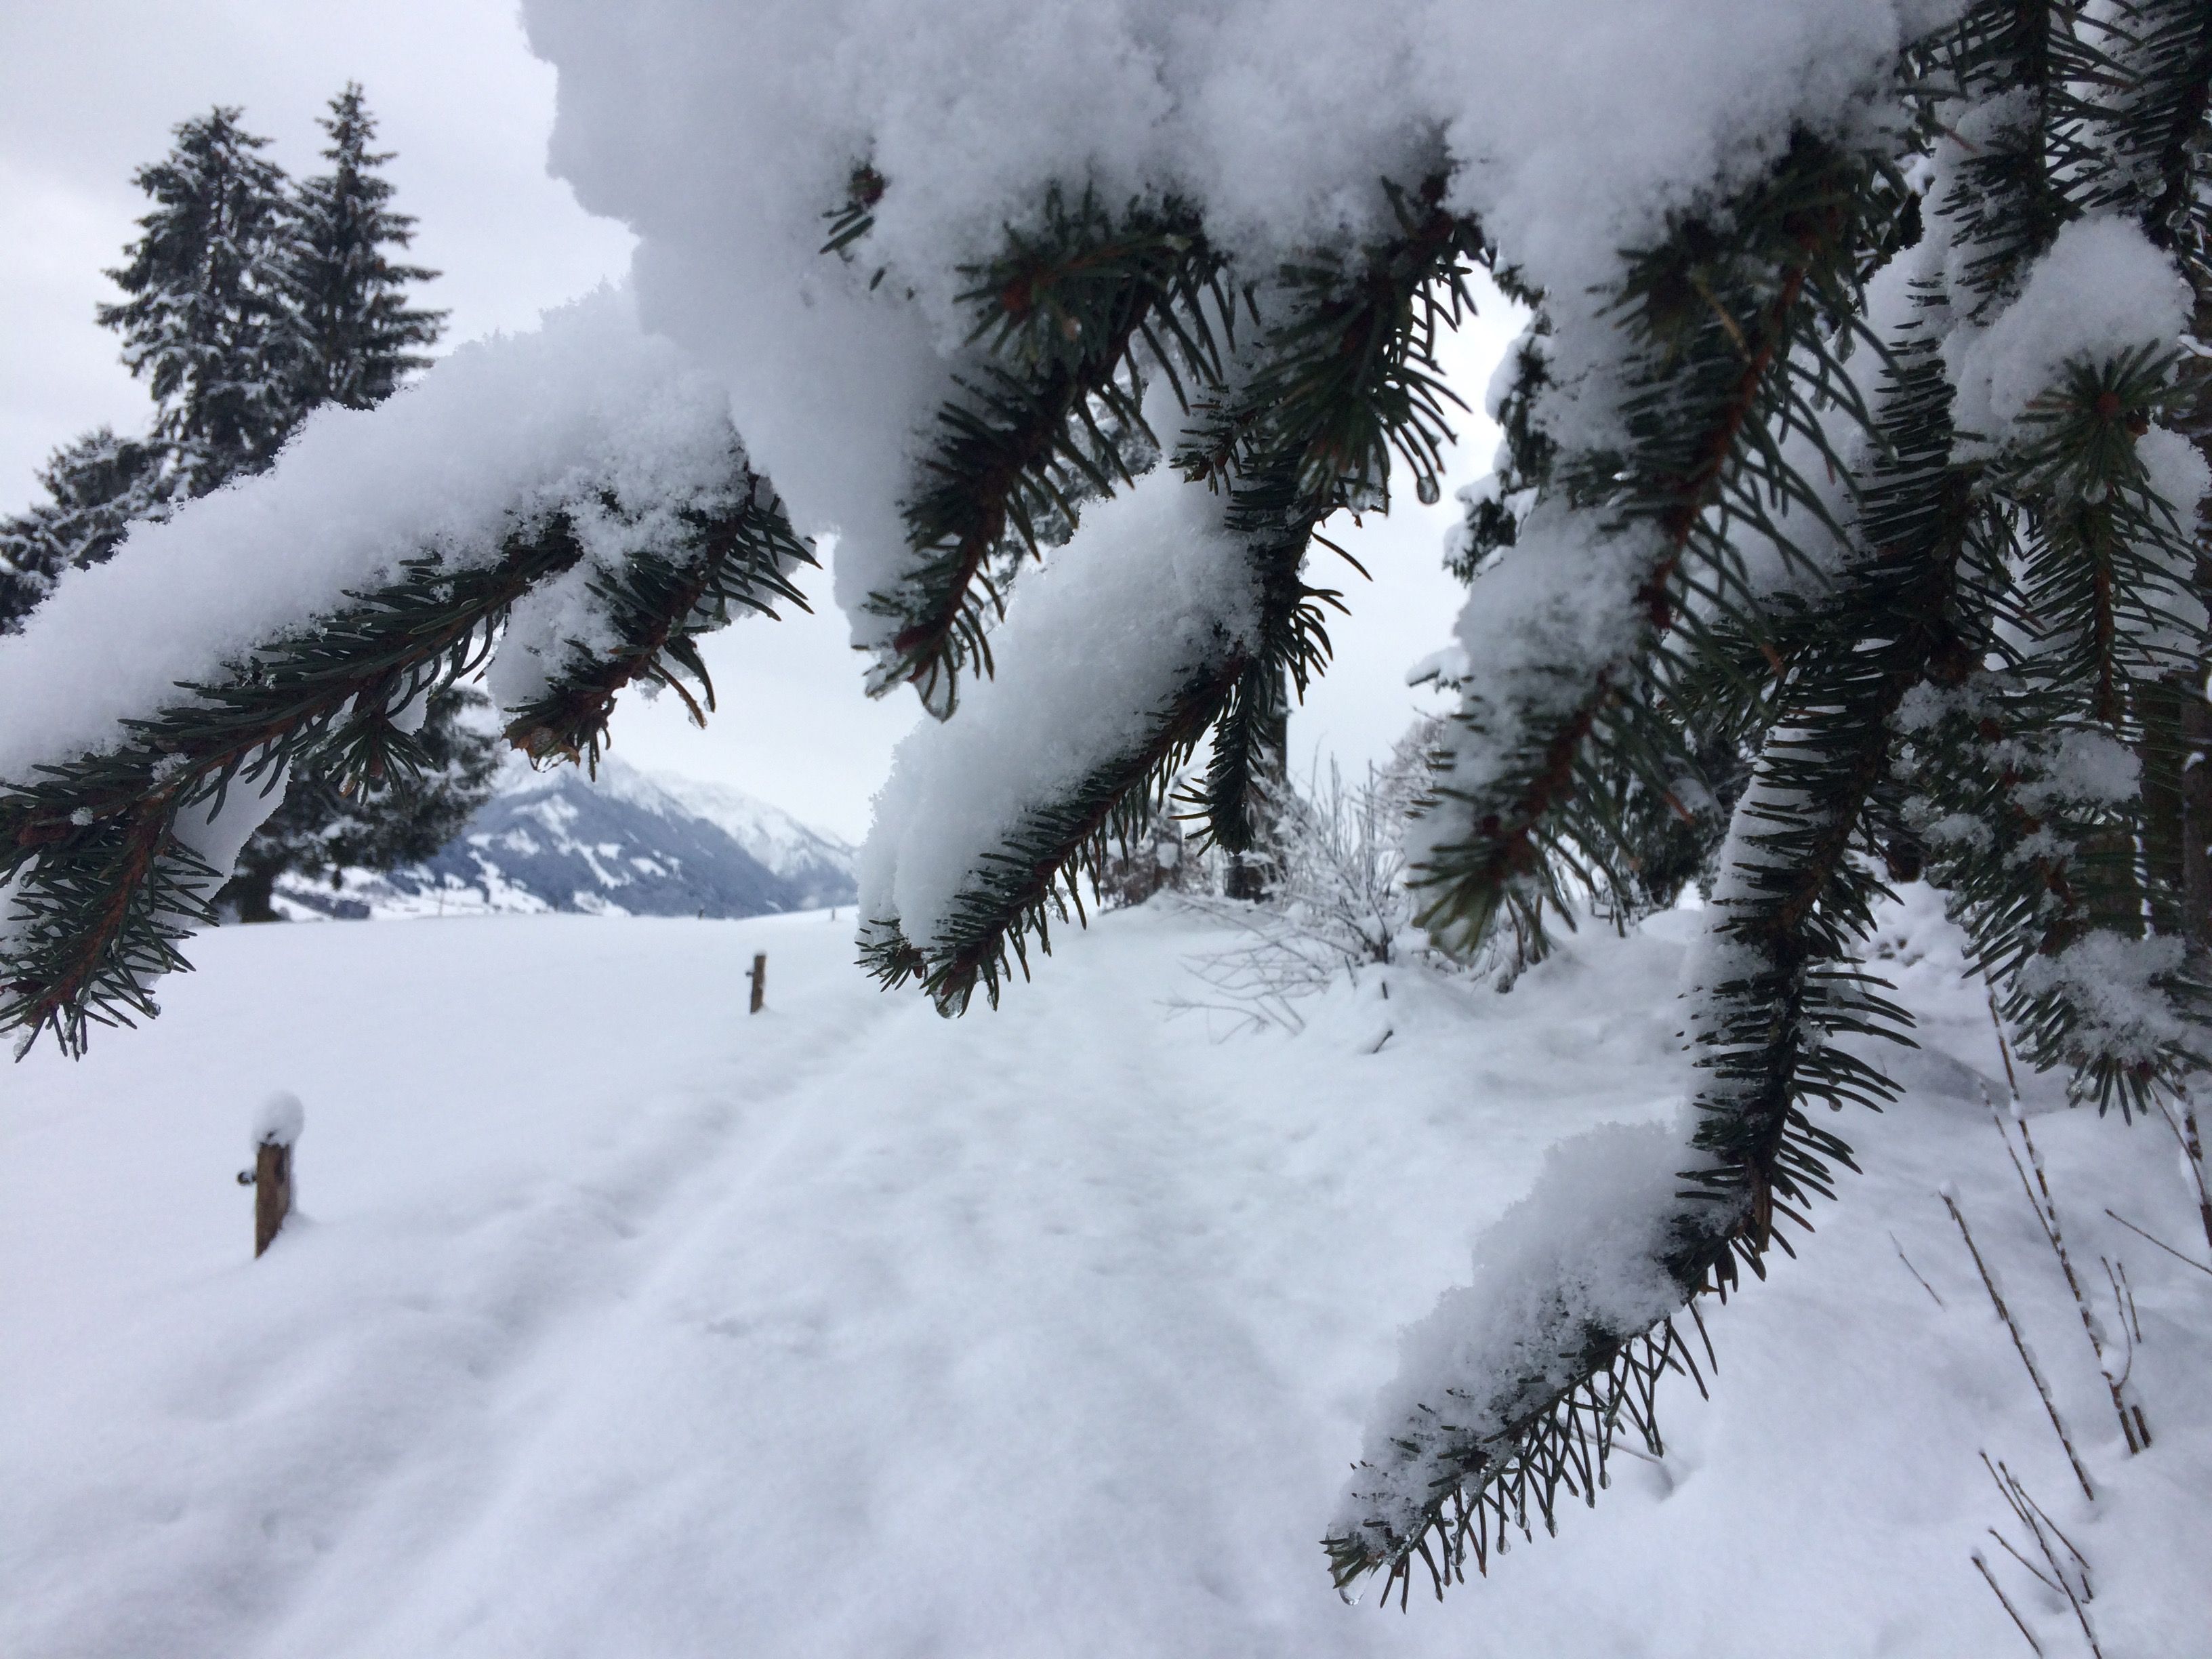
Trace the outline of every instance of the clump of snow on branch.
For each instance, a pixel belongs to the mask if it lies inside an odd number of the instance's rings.
[[[2029,996],[2058,995],[2078,1017],[2075,1043],[2081,1050],[2130,1062],[2154,1064],[2172,1045],[2185,1044],[2197,1033],[2176,1012],[2172,994],[2159,983],[2181,971],[2186,954],[2185,940],[2171,937],[2130,938],[2106,930],[2093,932],[2054,956],[2029,957],[2015,975],[2020,989]]]
[[[2041,763],[2044,775],[2019,785],[2015,796],[2023,807],[2039,817],[2060,803],[2118,805],[2136,799],[2141,786],[2142,762],[2126,744],[2102,731],[2078,729],[2061,732]],[[2026,771],[2035,764],[2025,744],[2014,744],[2007,757],[2015,769]]]
[[[769,0],[740,8],[681,0],[613,9],[575,0],[527,0],[524,15],[532,45],[562,75],[552,161],[590,210],[622,219],[641,237],[634,270],[647,321],[688,345],[730,386],[736,422],[805,532],[838,531],[836,591],[860,646],[882,646],[896,624],[863,602],[895,587],[906,566],[898,508],[913,477],[910,445],[945,395],[945,367],[970,336],[961,270],[1038,214],[1048,185],[1094,190],[1105,206],[1179,196],[1255,278],[1294,249],[1389,234],[1393,223],[1377,180],[1448,176],[1450,207],[1474,214],[1527,280],[1565,300],[1607,283],[1622,247],[1657,240],[1669,214],[1758,175],[1797,129],[1859,137],[1904,43],[1956,13],[1956,0],[1205,0],[1204,3],[1027,0],[918,7],[896,0]],[[870,230],[843,260],[821,254],[826,225],[863,166],[885,183]],[[1578,387],[1610,347],[1563,338],[1548,426],[1565,432]],[[1609,398],[1582,398],[1599,421]]]
[[[1474,1281],[1446,1292],[1432,1312],[1402,1333],[1399,1376],[1380,1394],[1370,1413],[1362,1461],[1347,1486],[1332,1533],[1370,1532],[1379,1551],[1421,1529],[1425,1506],[1451,1478],[1468,1446],[1505,1436],[1587,1368],[1581,1345],[1587,1334],[1641,1331],[1679,1309],[1683,1294],[1660,1264],[1669,1221],[1679,1207],[1677,1171],[1690,1158],[1685,1133],[1676,1125],[1607,1125],[1555,1146],[1531,1190],[1483,1234],[1475,1247]]]
[[[613,564],[660,536],[680,513],[724,505],[744,475],[743,458],[721,390],[689,368],[677,347],[641,331],[628,295],[605,291],[550,315],[540,331],[465,345],[375,410],[327,407],[309,418],[272,471],[184,505],[163,522],[137,526],[110,562],[70,574],[0,653],[0,781],[28,781],[34,767],[99,751],[120,736],[119,720],[147,717],[178,698],[177,682],[218,680],[256,646],[345,602],[346,594],[396,578],[402,561],[433,555],[458,571],[493,562],[505,537],[560,509],[571,514],[587,556],[578,570]],[[564,631],[590,635],[593,621],[572,589],[550,597],[512,635],[515,650],[539,647]],[[529,695],[532,676],[505,670],[508,691]]]
[[[860,915],[865,923],[897,921],[908,941],[926,950],[939,942],[976,863],[1019,831],[1029,814],[1055,801],[1114,758],[1136,750],[1187,679],[1214,669],[1250,642],[1258,621],[1248,563],[1220,527],[1218,497],[1164,469],[1088,512],[1075,538],[1023,584],[991,641],[997,672],[964,697],[957,720],[921,726],[900,745],[861,856]]]
[[[2168,346],[2178,338],[2186,321],[2189,294],[2170,261],[2131,221],[2109,217],[2081,220],[2065,226],[2032,270],[2018,297],[1984,329],[1962,325],[1945,340],[1945,356],[1959,394],[1955,416],[1960,429],[1995,440],[2060,380],[2066,363],[2077,360],[2105,361],[2144,345]]]

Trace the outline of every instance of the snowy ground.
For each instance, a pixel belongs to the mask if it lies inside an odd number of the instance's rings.
[[[1621,1459],[1604,1503],[1410,1617],[1339,1603],[1316,1544],[1402,1326],[1464,1275],[1473,1235],[1528,1187],[1550,1142],[1599,1121],[1658,1113],[1680,1087],[1668,1000],[1686,916],[1624,943],[1590,938],[1504,996],[1401,976],[1313,1007],[1308,1030],[1212,1042],[1200,1018],[1167,1018],[1198,924],[1153,909],[1106,918],[994,1014],[944,1024],[915,996],[879,996],[850,965],[850,912],[717,923],[538,917],[228,930],[203,939],[150,1030],[107,1037],[75,1066],[42,1051],[7,1076],[0,1131],[0,1652],[16,1659],[289,1656],[1540,1656],[1966,1655],[2027,1651],[1967,1559],[2006,1515],[1975,1454],[2003,1457],[2091,1559],[2107,1659],[2207,1651],[2212,1283],[2110,1224],[2105,1205],[2203,1255],[2164,1131],[2072,1114],[2036,1119],[2078,1250],[2124,1255],[2142,1303],[2142,1388],[2158,1444],[2130,1461],[1978,1091],[1995,1047],[1937,928],[1911,934],[1901,976],[1942,1049],[1899,1061],[1914,1091],[1887,1117],[1850,1126],[1867,1164],[1797,1262],[1710,1320],[1722,1362],[1712,1404],[1677,1388],[1664,1465]],[[1948,1178],[2007,1280],[2105,1499],[2087,1506],[1933,1189]],[[273,1088],[303,1097],[302,1222],[252,1262],[247,1125]],[[2000,1556],[2003,1581],[2054,1656],[2087,1650],[2064,1607]],[[744,968],[766,950],[769,1012],[745,1018]]]

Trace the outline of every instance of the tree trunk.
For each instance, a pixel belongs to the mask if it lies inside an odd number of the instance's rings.
[[[2212,703],[2208,703],[2207,664],[2200,660],[2174,682],[2178,702],[2174,750],[2174,841],[2172,866],[2179,896],[2178,930],[2197,953],[2212,952]],[[2199,356],[2181,371],[2189,391],[2168,423],[2191,439],[2208,463],[2212,463],[2212,365]],[[2212,495],[2194,504],[2197,556],[2195,574],[2197,599],[2212,610]],[[2212,291],[2198,284],[2191,332],[2200,344],[2212,343]],[[2146,775],[2146,806],[2149,806],[2150,779]],[[2189,266],[2193,283],[2197,282],[2197,266]]]
[[[240,922],[271,922],[282,920],[273,908],[273,886],[283,867],[280,864],[261,867],[241,865],[216,895],[217,904],[230,904]]]
[[[1270,896],[1278,885],[1279,829],[1278,814],[1272,803],[1263,798],[1254,815],[1255,842],[1247,851],[1231,853],[1223,882],[1225,897],[1258,902]],[[1287,776],[1288,697],[1286,689],[1279,691],[1263,742],[1264,758],[1260,770],[1263,790],[1270,792],[1284,787]]]
[[[2187,762],[2191,750],[2188,732],[2192,705],[2202,702],[2186,682],[2168,678],[2140,687],[2136,696],[2136,711],[2142,734],[2136,749],[2142,769],[2142,853],[2154,927],[2161,934],[2192,937],[2187,896],[2189,844],[2192,837],[2187,820]]]
[[[2180,834],[2179,862],[2183,933],[2198,951],[2212,951],[2212,707],[2197,687],[2183,699],[2181,713]]]

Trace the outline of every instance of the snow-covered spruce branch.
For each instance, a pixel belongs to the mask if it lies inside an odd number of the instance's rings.
[[[1432,356],[1438,324],[1467,303],[1459,279],[1480,241],[1469,221],[1441,207],[1441,179],[1411,192],[1385,186],[1401,233],[1346,260],[1328,248],[1239,286],[1260,338],[1237,355],[1234,270],[1189,208],[1173,200],[1109,215],[1088,191],[1071,207],[1058,188],[1048,191],[1040,229],[1015,233],[994,258],[963,268],[976,362],[955,372],[961,393],[940,407],[921,464],[921,483],[902,510],[909,553],[893,585],[872,592],[863,610],[894,626],[870,683],[878,693],[912,682],[933,714],[950,713],[963,670],[990,672],[989,626],[1023,558],[1070,533],[1084,501],[1112,494],[1158,453],[1141,404],[1146,380],[1158,375],[1200,422],[1177,448],[1178,467],[1224,483],[1295,447],[1301,493],[1317,499],[1379,500],[1394,447],[1413,462],[1425,493],[1433,494],[1449,398]]]
[[[2203,187],[2212,154],[2206,135],[2212,124],[2212,16],[2193,0],[2123,0],[2123,3],[2082,19],[2096,48],[2112,67],[2112,73],[2087,79],[2087,143],[2107,159],[2092,172],[2081,204],[2090,212],[2112,212],[2141,223],[2152,243],[2179,261],[2200,298],[2212,293],[2212,195]]]
[[[1003,587],[1022,559],[1066,538],[1085,499],[1101,497],[1133,481],[1133,451],[1158,449],[1140,408],[1146,372],[1159,373],[1185,398],[1186,382],[1216,386],[1236,318],[1220,254],[1208,244],[1194,213],[1176,201],[1109,214],[1087,190],[1071,205],[1057,190],[1048,193],[1040,228],[1028,234],[1008,229],[1006,246],[992,259],[963,269],[978,361],[959,373],[960,395],[940,406],[916,490],[903,508],[910,556],[894,588],[871,594],[866,610],[896,624],[869,682],[878,695],[910,682],[933,714],[952,712],[963,670],[989,673],[991,615],[1003,612]],[[843,252],[860,239],[856,234],[832,245]]]
[[[1699,1092],[1686,1192],[1667,1194],[1654,1221],[1617,1226],[1643,1254],[1570,1249],[1552,1280],[1526,1271],[1482,1281],[1410,1340],[1408,1373],[1379,1419],[1330,1552],[1340,1583],[1379,1567],[1406,1576],[1418,1555],[1443,1585],[1462,1568],[1474,1539],[1552,1516],[1558,1487],[1590,1497],[1618,1409],[1649,1435],[1655,1370],[1678,1346],[1665,1321],[1702,1289],[1726,1290],[1742,1265],[1758,1270],[1777,1214],[1799,1220],[1845,1148],[1805,1119],[1801,1100],[1881,1102],[1888,1085],[1829,1036],[1898,1034],[1903,1020],[1850,963],[1873,886],[1862,857],[1893,851],[1900,797],[1917,771],[1941,778],[1954,803],[1981,772],[1988,795],[2027,789],[2030,807],[1980,799],[1947,815],[1905,803],[1910,825],[1936,842],[1936,873],[2012,980],[2008,1005],[2040,1064],[2069,1063],[2082,1091],[2156,1097],[2176,1086],[2202,1034],[2177,940],[2139,938],[2142,897],[2134,864],[2131,687],[2172,662],[2171,647],[2202,662],[2204,626],[2170,503],[2197,500],[2205,481],[2174,438],[2152,427],[2171,386],[2173,273],[2135,228],[2114,221],[2068,224],[2064,194],[2039,243],[1959,187],[1942,191],[1919,279],[1917,340],[1895,346],[1858,514],[1859,568],[1808,610],[1819,626],[1768,633],[1790,640],[1756,781],[1737,811],[1692,1032],[1715,1079]],[[2072,897],[2066,872],[2094,836],[2063,842],[2045,819],[2069,802],[2112,812],[2104,847],[2124,902],[2096,908]],[[2069,58],[2008,34],[1978,13],[1984,51],[2026,56],[2031,65],[1970,57],[1961,82],[1999,100]],[[1893,778],[1889,726],[1902,712],[1909,732],[1951,704],[1961,717],[1941,755],[1907,750]],[[2022,683],[2023,740],[1971,705],[2002,659]],[[2057,95],[2027,148],[2031,194],[2080,112]],[[1540,496],[1534,517],[1517,522],[1504,568],[1546,532]],[[2011,744],[1978,768],[1964,746]],[[1953,431],[1953,386],[1974,430]],[[1952,296],[1946,276],[1990,286]]]
[[[1346,268],[1334,262],[1285,274],[1276,320],[1237,364],[1226,400],[1206,409],[1178,456],[1126,493],[1161,505],[1133,517],[1115,501],[1094,503],[1060,561],[1085,570],[1135,527],[1182,543],[1116,555],[1131,587],[1084,598],[1086,613],[1057,603],[1011,611],[993,649],[1028,655],[1017,691],[988,684],[969,696],[994,712],[973,717],[971,740],[918,733],[902,756],[869,844],[878,881],[863,885],[864,957],[887,984],[919,981],[945,1012],[961,1011],[980,981],[994,1001],[1000,980],[1076,898],[1076,884],[1104,857],[1111,829],[1169,786],[1210,728],[1214,736],[1206,769],[1186,799],[1211,840],[1234,852],[1252,847],[1286,689],[1301,695],[1328,658],[1323,607],[1340,602],[1301,574],[1317,526],[1339,508],[1378,499],[1393,449],[1437,460],[1443,396],[1432,352],[1442,307],[1455,315],[1474,230],[1436,205],[1434,187],[1414,198],[1393,193],[1402,233]],[[1191,636],[1173,580],[1147,587],[1136,574],[1161,562],[1225,560],[1236,610]],[[1108,614],[1146,633],[1144,645],[1125,637],[1111,661],[1097,658],[1092,638]],[[1006,775],[1020,782],[978,805],[975,778]],[[1081,704],[1081,743],[1038,715],[1066,719]]]
[[[1449,408],[1460,401],[1445,383],[1435,354],[1438,335],[1474,309],[1465,275],[1488,254],[1476,222],[1445,205],[1446,179],[1433,173],[1412,191],[1385,180],[1383,187],[1397,233],[1347,257],[1324,247],[1284,264],[1249,297],[1269,326],[1216,398],[1203,404],[1174,456],[1176,467],[1193,478],[1222,479],[1252,472],[1285,451],[1297,456],[1296,490],[1308,500],[1385,506],[1391,455],[1407,463],[1423,501],[1438,499],[1443,445],[1450,441]]]
[[[1276,747],[1291,694],[1300,697],[1327,665],[1329,652],[1324,607],[1341,603],[1335,591],[1309,586],[1302,575],[1310,545],[1326,509],[1305,496],[1297,480],[1304,459],[1293,449],[1228,487],[1224,528],[1246,553],[1258,599],[1255,645],[1209,718],[1213,737],[1204,773],[1180,794],[1177,803],[1202,822],[1204,840],[1232,853],[1246,853],[1259,845],[1267,793],[1277,784],[1282,757]]]
[[[1608,308],[1577,323],[1610,334],[1613,356],[1578,395],[1607,403],[1599,442],[1552,460],[1547,487],[1497,566],[1481,575],[1458,629],[1470,672],[1418,859],[1423,925],[1450,949],[1475,949],[1508,905],[1524,909],[1586,744],[1632,740],[1610,716],[1638,679],[1662,672],[1671,632],[1701,620],[1693,603],[1725,612],[1742,590],[1730,534],[1739,520],[1766,520],[1759,501],[1819,503],[1781,442],[1794,429],[1826,446],[1815,398],[1836,395],[1834,321],[1858,315],[1861,271],[1891,233],[1903,195],[1887,161],[1800,135],[1769,175],[1706,216],[1684,218],[1663,243],[1630,257]]]
[[[1686,1139],[1627,1129],[1602,1134],[1553,1172],[1498,1236],[1510,1273],[1487,1269],[1407,1336],[1406,1370],[1384,1401],[1327,1547],[1340,1589],[1378,1570],[1389,1587],[1407,1585],[1417,1557],[1441,1589],[1510,1529],[1553,1525],[1560,1492],[1593,1502],[1621,1416],[1660,1452],[1654,1392],[1662,1370],[1683,1368],[1686,1351],[1672,1322],[1702,1292],[1728,1293],[1744,1268],[1760,1277],[1780,1219],[1809,1228],[1809,1200],[1832,1196],[1832,1164],[1850,1164],[1849,1147],[1808,1116],[1811,1106],[1882,1105],[1893,1087],[1836,1037],[1901,1037],[1910,1019],[1853,961],[1881,886],[1866,863],[1869,804],[1887,764],[1887,719],[1913,684],[1962,660],[1956,585],[1973,512],[1967,494],[1946,471],[1950,390],[1929,342],[1900,351],[1881,411],[1899,447],[1871,472],[1856,539],[1861,553],[1844,580],[1874,639],[1833,638],[1793,665],[1751,786],[1735,809],[1704,945],[1691,964],[1692,1046],[1709,1079],[1697,1091]],[[1587,1240],[1565,1241],[1553,1206],[1606,1218]],[[1514,1229],[1553,1236],[1534,1258]],[[1644,1142],[1658,1167],[1635,1168],[1626,1150]],[[1575,1190],[1583,1177],[1604,1183],[1602,1194]]]
[[[116,561],[66,583],[0,659],[0,697],[27,717],[0,740],[0,1025],[82,1053],[90,1025],[152,1015],[154,980],[174,969],[244,838],[277,806],[291,765],[312,756],[344,787],[421,766],[413,729],[431,692],[483,662],[515,744],[537,757],[595,753],[608,705],[622,684],[699,672],[693,639],[742,611],[796,597],[787,572],[808,556],[734,437],[717,391],[682,372],[667,345],[639,334],[623,300],[606,296],[551,322],[545,334],[458,354],[418,387],[375,411],[334,411],[314,421],[278,469],[140,529]]]
[[[788,574],[796,564],[814,562],[811,550],[794,536],[768,481],[750,471],[735,451],[731,500],[717,513],[687,509],[683,529],[665,546],[641,546],[615,568],[596,568],[588,581],[589,603],[603,620],[595,638],[562,634],[556,647],[558,659],[540,696],[509,704],[505,736],[532,760],[597,763],[617,693],[635,683],[672,691],[701,727],[716,706],[712,680],[696,641],[748,611],[775,618],[777,603],[808,609]]]
[[[239,846],[281,799],[287,771],[295,757],[343,750],[362,757],[362,768],[406,765],[410,740],[395,717],[479,658],[487,629],[536,583],[573,567],[582,555],[570,526],[561,519],[507,544],[495,566],[451,580],[434,559],[416,562],[400,585],[332,619],[349,652],[330,655],[318,633],[274,641],[252,665],[225,681],[186,687],[183,701],[131,724],[131,737],[118,747],[40,769],[35,781],[0,787],[0,848],[8,979],[0,991],[0,1021],[27,1041],[45,1029],[70,1053],[82,1053],[90,1023],[113,1024],[154,1014],[153,981],[188,964],[178,945],[214,916],[210,902]]]
[[[2076,1096],[2139,1111],[2200,1062],[2204,987],[2179,932],[2145,933],[2144,911],[2174,913],[2141,862],[2145,826],[2144,757],[2155,755],[2149,720],[2175,683],[2202,673],[2206,617],[2191,539],[2175,506],[2200,499],[2212,478],[2184,438],[2154,423],[2172,407],[2185,290],[2143,233],[2119,220],[2089,219],[2066,227],[1988,327],[1954,334],[1950,349],[1963,407],[1992,441],[1972,465],[1990,507],[1985,605],[1995,619],[1975,671],[1954,685],[1921,687],[1900,712],[1897,772],[1902,812],[1954,916],[1966,927],[2027,1058],[2039,1067],[2068,1066]]]
[[[1223,523],[1223,504],[1212,492],[1160,468],[1119,498],[1093,505],[1076,538],[1025,583],[999,635],[996,673],[975,689],[957,720],[921,727],[901,746],[860,865],[863,957],[888,985],[917,979],[945,1012],[961,1012],[981,981],[991,1000],[1032,936],[1048,947],[1050,919],[1080,903],[1076,880],[1103,857],[1117,817],[1153,803],[1233,696],[1268,636],[1287,625],[1267,612],[1286,596],[1285,581],[1261,568],[1273,548],[1252,548]],[[1293,553],[1289,600],[1300,605],[1294,569],[1303,544]]]

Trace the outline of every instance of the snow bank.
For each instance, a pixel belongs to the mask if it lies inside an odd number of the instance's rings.
[[[1705,1310],[1719,1370],[1662,1384],[1664,1459],[1614,1458],[1609,1492],[1447,1599],[1385,1618],[1337,1601],[1317,1543],[1393,1345],[1542,1172],[1548,1148],[1608,1121],[1653,1121],[1682,1085],[1674,985],[1689,914],[1658,917],[1626,941],[1587,928],[1505,995],[1392,970],[1389,1043],[1376,1054],[1374,984],[1334,992],[1304,1034],[1216,1042],[1161,1000],[1203,992],[1183,963],[1224,938],[1155,907],[1105,917],[999,1017],[947,1023],[853,974],[848,928],[818,916],[715,922],[548,917],[374,927],[219,929],[149,1029],[74,1063],[41,1049],[9,1073],[0,1126],[0,1650],[11,1658],[687,1659],[732,1650],[763,1659],[1162,1659],[1769,1658],[1782,1631],[1805,1659],[1945,1659],[2028,1652],[1968,1559],[1979,1547],[2051,1656],[2083,1652],[2071,1615],[1987,1538],[1996,1525],[2033,1557],[1976,1456],[2002,1457],[2094,1562],[2097,1632],[2112,1658],[2200,1652],[2212,1531],[2211,1282],[2107,1218],[2105,1206],[2203,1261],[2202,1236],[2164,1127],[2057,1110],[2057,1079],[2027,1078],[2033,1124],[2078,1263],[2124,1261],[2142,1316],[2136,1376],[2156,1443],[2129,1458],[2076,1316],[1982,1102],[2004,1090],[1984,1005],[1930,894],[1915,895],[1933,933],[1881,920],[1925,1047],[1895,1054],[1910,1097],[1864,1129],[1862,1176],[1764,1286]],[[319,1223],[256,1262],[239,1160],[243,1102],[312,1084],[318,1135],[297,1152]],[[1933,1185],[1948,1179],[2019,1313],[2103,1498],[2087,1506]],[[516,1042],[587,1002],[595,1042]],[[774,1017],[742,1015],[753,952],[770,955]]]
[[[1163,468],[1118,496],[1090,507],[1075,538],[1023,582],[991,642],[996,674],[964,694],[957,719],[921,726],[898,748],[860,859],[860,915],[865,925],[896,921],[909,941],[927,950],[938,943],[973,872],[1037,810],[1053,805],[1100,768],[1139,747],[1182,684],[1253,642],[1257,601],[1243,550],[1221,527],[1222,497]]]
[[[612,9],[586,0],[526,0],[532,44],[561,70],[553,162],[589,209],[623,220],[641,236],[635,271],[646,321],[686,343],[731,387],[736,423],[806,531],[838,530],[836,592],[861,646],[881,645],[896,624],[861,607],[905,569],[896,504],[911,487],[914,437],[949,390],[945,365],[968,335],[960,270],[1037,214],[1047,184],[1095,188],[1108,205],[1174,193],[1200,207],[1212,234],[1256,276],[1291,248],[1376,234],[1391,223],[1377,180],[1449,173],[1452,205],[1479,215],[1507,261],[1558,296],[1578,296],[1612,276],[1619,248],[1656,239],[1668,213],[1753,176],[1778,154],[1794,125],[1847,137],[1891,74],[1899,45],[1956,10],[1955,0],[770,0],[738,9],[705,0],[650,0]],[[849,263],[818,252],[854,168],[866,163],[889,185]],[[1559,373],[1571,383],[1581,368],[1571,343]]]
[[[560,507],[573,514],[590,564],[614,563],[665,532],[678,513],[726,502],[743,469],[722,392],[685,366],[677,347],[641,331],[628,295],[605,291],[550,315],[539,332],[465,345],[375,410],[326,408],[309,418],[272,471],[183,506],[164,522],[137,526],[111,562],[71,574],[0,652],[0,781],[28,781],[35,766],[97,751],[118,740],[118,720],[149,715],[177,697],[177,682],[215,680],[255,645],[343,604],[346,594],[392,578],[401,560],[433,554],[458,570],[490,563],[507,533]],[[551,597],[518,624],[515,650],[539,647],[567,629],[590,637],[591,620],[571,592]],[[507,692],[528,691],[531,674],[507,671]],[[601,495],[638,507],[610,510]]]

